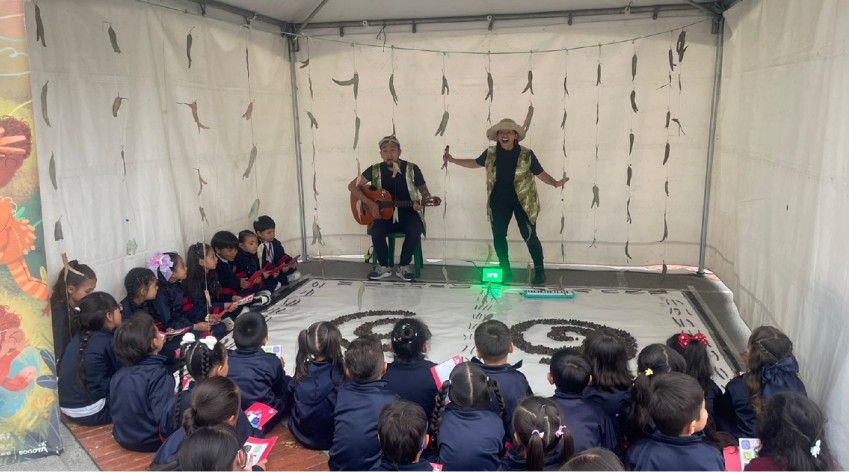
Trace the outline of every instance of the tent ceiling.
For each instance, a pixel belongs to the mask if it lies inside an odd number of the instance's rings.
[[[683,0],[536,0],[532,2],[518,2],[514,0],[459,1],[455,0],[329,0],[310,21],[311,23],[395,19],[415,19],[441,17],[474,16],[479,15],[530,14],[543,12],[622,8],[631,7],[646,7],[658,5],[690,6],[690,2]],[[322,0],[225,0],[221,2],[268,17],[277,19],[290,23],[302,23],[316,7],[321,4]],[[708,6],[715,2],[705,2],[698,2]],[[204,0],[192,0],[201,3]]]

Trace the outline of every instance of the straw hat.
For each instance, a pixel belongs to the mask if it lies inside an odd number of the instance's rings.
[[[522,141],[525,137],[525,130],[512,119],[505,118],[488,129],[486,134],[488,139],[493,141],[497,140],[496,136],[498,131],[506,130],[515,131],[518,136],[517,141]]]

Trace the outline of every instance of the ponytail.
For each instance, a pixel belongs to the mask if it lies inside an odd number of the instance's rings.
[[[74,314],[72,320],[77,332],[81,338],[78,354],[78,366],[76,374],[76,382],[78,386],[88,399],[91,400],[90,391],[87,384],[87,372],[85,358],[86,349],[93,332],[101,330],[105,326],[107,315],[119,306],[115,300],[110,294],[103,292],[93,292],[82,299],[77,307],[71,310]]]
[[[516,437],[525,449],[525,460],[528,471],[541,471],[545,469],[546,458],[552,455],[559,447],[558,466],[562,465],[574,454],[574,440],[570,430],[563,424],[559,407],[550,399],[534,396],[524,399],[517,407],[513,416],[513,425]]]
[[[448,380],[444,382],[439,390],[435,399],[436,403],[432,414],[432,418],[430,428],[430,433],[434,443],[438,444],[438,431],[443,418],[443,415],[451,386],[451,381]],[[438,446],[437,447],[437,454],[438,452]]]
[[[230,418],[239,413],[241,400],[238,388],[234,382],[226,377],[212,377],[199,382],[192,392],[190,406],[184,414],[183,427],[188,438],[199,428],[224,423]]]

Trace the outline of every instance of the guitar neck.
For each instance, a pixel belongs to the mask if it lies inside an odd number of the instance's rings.
[[[416,202],[410,201],[377,201],[379,208],[410,207]]]

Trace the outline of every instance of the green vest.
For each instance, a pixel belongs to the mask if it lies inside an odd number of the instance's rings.
[[[414,163],[407,161],[403,161],[407,163],[405,177],[408,191],[412,201],[418,201],[422,199],[422,196],[415,184],[415,172],[416,166]],[[380,163],[371,166],[371,175],[372,173],[371,183],[375,188],[382,189],[382,180],[380,167]],[[424,209],[417,211],[421,219],[423,226],[423,234],[426,234],[426,224],[425,220]],[[368,234],[371,234],[371,225],[368,226]],[[394,211],[397,212],[397,207]],[[395,197],[393,194],[393,200]]]
[[[532,224],[536,224],[536,220],[539,214],[540,208],[540,204],[535,182],[535,177],[530,170],[531,158],[531,150],[520,145],[520,151],[516,167],[514,182],[514,187],[522,207]],[[489,203],[496,179],[496,170],[495,166],[496,154],[496,146],[488,147],[485,164],[487,175],[487,202]],[[491,207],[487,203],[487,210],[490,221],[492,221]]]

